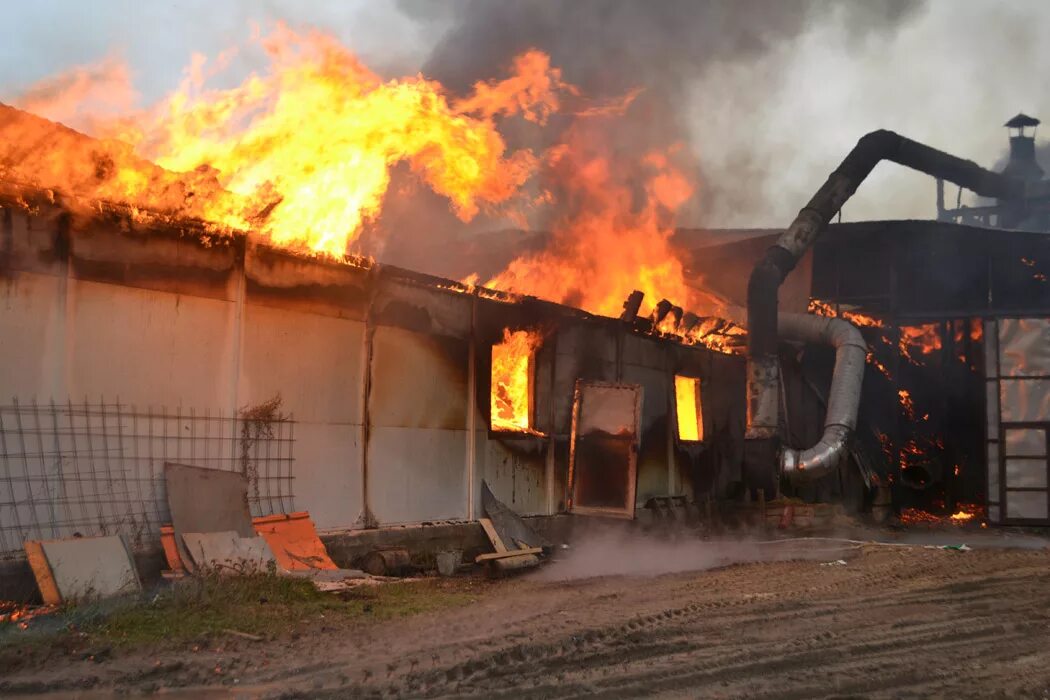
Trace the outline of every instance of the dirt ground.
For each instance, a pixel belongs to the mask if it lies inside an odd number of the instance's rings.
[[[360,621],[334,628],[313,620],[309,633],[259,642],[235,638],[214,640],[207,646],[162,651],[134,650],[103,659],[72,658],[21,669],[0,680],[0,694],[90,698],[162,691],[169,697],[485,697],[568,698],[572,697],[835,698],[989,698],[1050,697],[1050,550],[1037,546],[956,551],[916,546],[809,543],[805,549],[763,548],[762,559],[787,559],[720,566],[716,556],[694,564],[716,568],[660,574],[586,576],[568,563],[554,563],[535,574],[494,582],[471,580],[472,602],[450,609],[386,621]]]

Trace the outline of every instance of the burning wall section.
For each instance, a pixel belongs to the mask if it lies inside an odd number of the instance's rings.
[[[698,490],[716,493],[740,475],[733,449],[743,430],[743,360],[647,335],[626,324],[543,301],[493,292],[353,259],[338,263],[303,257],[251,243],[243,237],[212,238],[192,221],[170,219],[98,202],[58,201],[52,193],[6,188],[0,203],[0,275],[4,299],[0,319],[4,337],[18,340],[0,345],[0,397],[26,406],[86,397],[148,410],[232,416],[279,395],[295,433],[289,469],[288,508],[309,510],[321,528],[353,528],[475,518],[483,478],[501,499],[523,514],[554,514],[564,509],[573,386],[579,378],[640,384],[644,390],[637,498]],[[533,430],[502,432],[492,430],[492,350],[509,332],[527,331],[541,338],[530,359]],[[699,378],[703,386],[706,443],[681,444],[676,437],[673,387],[675,374]],[[141,455],[146,502],[163,501],[152,489],[160,455]],[[43,481],[6,458],[7,476],[38,490]],[[37,490],[31,494],[41,505],[58,496]]]

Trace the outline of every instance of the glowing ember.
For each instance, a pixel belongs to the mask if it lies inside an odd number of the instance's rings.
[[[679,440],[688,441],[697,441],[703,439],[703,426],[700,417],[700,386],[699,379],[695,378],[675,375],[675,391]]]
[[[892,379],[892,375],[887,367],[875,357],[874,352],[869,350],[866,356],[866,362],[878,371],[887,379]]]
[[[942,348],[942,341],[939,329],[939,324],[934,323],[917,326],[901,326],[899,330],[900,334],[899,347],[900,355],[914,364],[922,364],[915,354],[917,352],[923,355],[929,355]]]
[[[916,524],[920,523],[931,524],[944,524],[961,525],[973,521],[983,523],[985,511],[981,505],[961,503],[956,506],[956,512],[948,515],[943,515],[915,508],[906,508],[901,510],[900,521],[905,524]],[[944,503],[934,504],[943,509]]]
[[[902,389],[898,390],[899,403],[906,417],[910,420],[914,420],[915,418],[914,402],[909,391]]]
[[[491,423],[492,429],[499,431],[532,432],[530,411],[531,389],[531,370],[534,354],[543,338],[537,333],[522,330],[514,332],[505,329],[503,342],[492,346]]]
[[[15,601],[0,601],[0,624],[7,623],[15,623],[22,629],[27,629],[29,621],[36,617],[48,614],[57,610],[58,606],[54,605],[32,605],[14,602]]]
[[[885,328],[884,322],[879,319],[872,316],[835,307],[824,301],[814,298],[809,301],[808,308],[808,312],[818,315],[829,317],[840,317],[860,327]]]
[[[684,339],[687,343],[703,345],[709,349],[726,354],[742,354],[746,348],[746,330],[732,322],[716,318],[709,318],[700,323],[686,335]]]

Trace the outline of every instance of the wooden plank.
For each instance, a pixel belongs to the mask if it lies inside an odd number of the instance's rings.
[[[25,541],[24,546],[28,562],[35,578],[44,603],[54,605],[61,603],[62,599],[42,546],[41,541]]]
[[[542,554],[542,548],[530,548],[524,549],[512,550],[501,552],[478,555],[475,560],[476,563],[519,556],[534,555]]]
[[[479,522],[483,528],[487,536],[496,552],[499,553],[507,552],[508,548],[502,540],[495,529],[491,520],[487,518],[479,518]]]
[[[540,562],[539,558],[535,555],[529,554],[515,554],[517,555],[490,561],[485,564],[492,571],[503,574],[538,566]]]

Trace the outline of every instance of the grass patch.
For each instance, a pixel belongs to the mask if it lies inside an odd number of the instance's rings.
[[[318,592],[308,580],[265,574],[230,577],[208,576],[181,581],[158,593],[65,608],[52,615],[32,620],[29,630],[0,629],[0,647],[18,644],[54,643],[60,646],[63,637],[76,636],[83,642],[116,647],[175,646],[212,637],[229,636],[229,630],[271,638],[294,632],[308,632],[366,619],[388,620],[465,605],[476,600],[475,581],[432,579],[359,586],[339,594]]]

